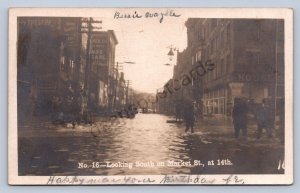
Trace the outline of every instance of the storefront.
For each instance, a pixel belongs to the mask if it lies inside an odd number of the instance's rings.
[[[258,79],[249,79],[245,81],[235,81],[225,84],[221,88],[211,89],[204,93],[203,100],[203,110],[204,114],[211,115],[224,115],[231,116],[232,109],[234,104],[234,98],[244,98],[252,101],[255,103],[261,103],[263,99],[268,99],[272,100],[275,107],[275,103],[274,99],[278,100],[284,98],[284,90],[283,79],[278,77],[276,82],[276,78],[272,78],[266,79],[264,75],[264,81],[258,81]]]
[[[203,108],[204,114],[210,115],[213,114],[218,114],[225,115],[226,113],[226,101],[227,97],[226,92],[227,94],[227,89],[221,88],[220,88],[204,93],[204,99],[203,97],[204,107],[203,105],[204,109]]]

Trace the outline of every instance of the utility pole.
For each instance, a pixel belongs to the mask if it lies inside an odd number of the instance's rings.
[[[129,80],[127,80],[127,84],[126,95],[126,102],[128,106],[131,102],[130,97],[130,89],[132,82]]]
[[[114,86],[113,90],[114,94],[113,99],[113,109],[117,106],[117,102],[116,98],[118,94],[119,80],[119,70],[123,70],[123,66],[120,64],[135,64],[135,62],[130,61],[127,61],[123,62],[116,62],[116,67],[113,67],[113,72],[116,73],[116,80],[112,81],[114,82]],[[129,84],[131,84],[131,83],[128,79],[127,81],[126,102],[128,104],[129,88]],[[120,100],[119,98],[118,100]]]
[[[115,82],[114,87],[114,95],[113,110],[116,106],[117,108],[117,102],[118,88],[119,84],[118,80],[119,81],[118,77],[119,73],[119,68],[118,70],[119,66],[119,62],[116,62],[116,69],[115,67],[114,71],[116,74],[116,78],[114,82]]]
[[[135,62],[131,61],[126,61],[122,62],[116,62],[116,64],[113,64],[113,86],[112,90],[113,94],[112,101],[112,110],[116,110],[114,109],[118,106],[116,98],[117,99],[119,83],[119,70],[123,70],[123,66],[120,64],[135,64]],[[126,103],[128,104],[129,89],[129,84],[130,84],[129,80],[128,80],[126,95]],[[119,98],[118,100],[120,100]]]
[[[81,25],[81,29],[80,33],[86,33],[87,35],[87,40],[86,57],[85,75],[84,84],[84,89],[86,94],[88,94],[89,90],[89,77],[91,69],[91,64],[90,51],[92,34],[95,29],[102,29],[102,27],[94,27],[93,24],[102,23],[102,21],[97,21],[93,20],[93,18],[89,17],[91,18],[83,18],[81,23],[86,25],[84,26]]]

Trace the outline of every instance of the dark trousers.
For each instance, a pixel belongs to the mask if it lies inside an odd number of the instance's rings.
[[[271,126],[266,125],[268,124],[263,123],[259,123],[257,126],[257,139],[260,139],[261,137],[261,136],[263,129],[265,129],[267,133],[267,135],[269,138],[272,137],[272,130]]]
[[[235,138],[239,138],[240,134],[241,129],[242,131],[242,135],[245,139],[247,136],[247,128],[245,127],[235,127]]]
[[[186,121],[186,128],[185,132],[189,131],[190,127],[191,129],[192,134],[194,131],[194,121]]]
[[[175,119],[176,121],[180,121],[181,119],[181,114],[177,113],[179,114],[176,113]]]

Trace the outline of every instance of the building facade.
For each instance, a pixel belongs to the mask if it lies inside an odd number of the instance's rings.
[[[86,50],[86,43],[80,31],[81,23],[81,18],[65,18],[43,17],[20,17],[18,20],[18,51],[17,66],[18,72],[17,76],[18,94],[19,112],[39,114],[41,115],[49,113],[53,97],[58,96],[63,96],[70,87],[74,91],[80,89],[84,79],[85,58],[84,54]]]
[[[198,34],[201,45],[197,56],[204,62],[210,60],[215,64],[215,70],[209,72],[202,77],[203,87],[203,101],[204,113],[209,114],[231,115],[234,99],[242,97],[251,100],[256,103],[261,103],[262,99],[269,99],[275,108],[277,99],[284,97],[284,45],[283,20],[255,19],[204,19],[198,26]]]
[[[121,81],[115,60],[115,50],[118,43],[116,36],[113,30],[103,31],[97,31],[91,28],[87,31],[86,26],[89,21],[87,18],[41,17],[20,17],[18,20],[18,57],[17,62],[18,76],[17,74],[19,112],[24,114],[47,115],[51,114],[55,103],[59,103],[67,106],[68,101],[76,101],[79,96],[83,96],[93,109],[93,111],[110,111],[114,109],[118,99],[123,105],[126,91],[121,91],[128,87],[125,86],[125,80]],[[117,95],[122,93],[122,97]]]
[[[115,91],[116,83],[115,78],[116,80],[115,65],[115,49],[118,42],[113,30],[109,30],[107,31],[97,31],[93,32],[91,36],[90,53],[90,67],[89,90],[89,94],[95,98],[97,107],[101,110],[102,109],[112,108],[113,102],[116,95]]]
[[[174,95],[172,103],[166,108],[174,108],[176,104],[188,100],[192,100],[199,114],[231,115],[233,104],[235,98],[245,98],[255,103],[261,103],[262,99],[268,99],[275,109],[278,99],[284,99],[284,25],[283,20],[267,19],[211,19],[189,18],[185,24],[187,28],[187,48],[183,51],[177,53],[177,62],[174,67],[173,80],[173,89]],[[201,72],[195,74],[194,69],[201,69]],[[202,65],[211,69],[197,68]],[[165,85],[164,91],[169,92]]]

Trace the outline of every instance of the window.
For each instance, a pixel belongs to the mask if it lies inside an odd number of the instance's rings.
[[[215,46],[214,43],[214,39],[212,39],[211,44],[211,53],[214,54],[214,49],[215,51],[214,46]]]
[[[207,60],[210,56],[211,52],[210,48],[211,49],[210,47],[212,46],[208,45],[207,50]]]
[[[201,61],[201,55],[202,55],[201,51],[198,51],[197,56],[197,61]]]
[[[83,68],[84,70],[83,64],[82,62],[80,65],[80,72],[83,73]]]
[[[231,28],[230,30],[231,25],[229,23],[227,26],[227,40],[230,45],[231,37],[231,32],[230,34]]]
[[[248,60],[252,67],[251,69],[253,70],[257,67],[259,66],[259,53],[257,52],[249,52],[247,53],[248,57]]]
[[[69,63],[70,72],[73,73],[74,71],[74,61],[72,60],[70,60]]]
[[[217,69],[220,67],[217,65],[215,66],[218,68],[212,71],[213,73],[213,79],[214,81],[217,77]]]
[[[226,69],[225,73],[228,73],[230,70],[231,61],[230,58],[230,54],[227,55],[226,64]]]
[[[224,31],[226,30],[222,31],[222,34],[224,42],[224,46],[225,48],[228,43],[227,40],[226,31]]]
[[[220,48],[223,48],[224,41],[222,35],[222,31],[220,34],[219,40],[220,38]]]
[[[213,106],[214,112],[212,113],[217,114],[218,114],[218,100],[213,100]]]
[[[217,52],[217,42],[218,40],[216,36],[215,40],[214,44],[215,42],[215,52]]]
[[[219,113],[221,114],[225,114],[224,111],[225,108],[224,103],[224,99],[220,99],[219,102]]]
[[[224,60],[222,60],[224,59],[220,60],[220,67],[219,76],[223,76],[222,75],[224,71]]]
[[[223,62],[224,61],[220,60],[218,61],[216,67],[217,65],[217,70],[216,68],[217,72],[217,77],[220,77],[222,73],[222,70]]]
[[[60,69],[63,70],[65,69],[65,56],[61,56],[60,61]]]
[[[212,19],[212,30],[214,30],[217,26],[217,19]]]
[[[69,60],[69,69],[73,68],[72,67],[72,60]]]
[[[204,30],[198,30],[198,40],[201,41],[204,39]]]
[[[209,37],[209,27],[207,25],[206,32],[206,39],[210,38]]]
[[[226,74],[227,63],[225,58],[224,60],[223,58],[222,67],[222,72],[221,73],[222,75]]]

